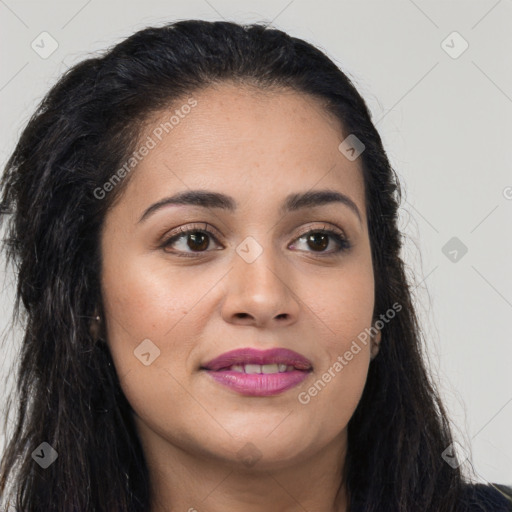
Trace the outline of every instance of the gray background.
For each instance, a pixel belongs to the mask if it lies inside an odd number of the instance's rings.
[[[512,342],[509,329],[512,317],[512,184],[510,136],[512,132],[512,0],[444,1],[411,0],[371,1],[284,0],[260,1],[208,0],[180,1],[103,1],[93,0],[43,1],[0,0],[0,36],[1,74],[0,159],[4,165],[25,123],[47,90],[69,66],[146,26],[186,18],[248,22],[273,20],[275,26],[319,46],[347,72],[369,104],[393,166],[401,178],[405,191],[401,214],[401,227],[408,236],[403,254],[416,287],[415,296],[428,344],[431,368],[441,383],[440,390],[454,425],[456,437],[472,457],[462,465],[464,469],[471,462],[480,480],[512,484]],[[12,306],[13,272],[4,276],[0,298],[1,329],[6,327]],[[20,334],[6,331],[7,343],[1,348],[6,360],[0,367],[2,380],[8,373],[8,364],[14,357]],[[51,49],[51,40],[39,34],[47,31],[59,46],[50,56],[40,54]],[[462,243],[468,251],[462,255]]]

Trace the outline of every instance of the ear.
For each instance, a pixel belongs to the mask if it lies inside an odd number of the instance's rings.
[[[379,351],[381,342],[382,334],[380,330],[378,330],[378,333],[374,336],[372,336],[371,343],[371,355],[370,359],[373,360],[377,355]]]

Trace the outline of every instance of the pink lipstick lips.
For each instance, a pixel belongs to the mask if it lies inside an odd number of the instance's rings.
[[[228,351],[200,367],[219,383],[245,395],[252,396],[270,396],[280,393],[297,385],[307,377],[312,369],[312,364],[308,359],[293,351],[281,348],[262,351],[250,348]]]

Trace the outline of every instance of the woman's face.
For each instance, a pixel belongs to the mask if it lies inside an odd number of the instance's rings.
[[[370,358],[370,344],[361,344],[357,354],[351,348],[355,339],[371,325],[374,302],[374,280],[364,198],[364,185],[359,160],[350,161],[338,148],[343,138],[338,122],[324,112],[315,99],[290,91],[264,92],[227,83],[192,95],[158,116],[140,139],[140,161],[119,201],[107,215],[102,234],[102,290],[108,342],[124,393],[133,409],[136,425],[146,451],[158,454],[186,453],[194,456],[264,468],[295,463],[317,454],[328,445],[343,450],[347,426],[363,392]],[[293,369],[295,377],[284,375],[282,365],[277,375],[246,375],[239,371],[263,371],[252,366],[218,372],[204,369],[208,362],[224,353],[245,347],[261,351],[277,348],[292,350],[310,361],[311,370]],[[202,204],[168,204],[147,211],[151,206],[176,194],[198,190],[230,198]],[[326,190],[347,196],[354,204],[354,209],[339,201],[290,202],[290,197]],[[322,235],[321,229],[332,230],[349,240],[350,248],[333,235]],[[264,393],[265,381],[275,389],[273,395]],[[263,369],[275,373],[275,365]],[[193,230],[188,236],[178,230]],[[350,361],[344,355],[352,350]],[[240,387],[229,386],[235,380]]]

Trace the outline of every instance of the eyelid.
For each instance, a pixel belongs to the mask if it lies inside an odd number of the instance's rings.
[[[349,240],[344,231],[332,224],[327,222],[320,222],[323,224],[323,228],[318,228],[309,226],[300,231],[296,238],[299,238],[311,232],[323,231],[328,232],[333,232],[340,236],[348,242]]]
[[[172,239],[181,235],[186,234],[197,231],[201,232],[205,232],[216,239],[217,241],[223,237],[218,230],[211,225],[206,222],[202,222],[198,223],[193,223],[182,226],[170,231],[166,230],[163,236],[163,243],[165,243]]]

